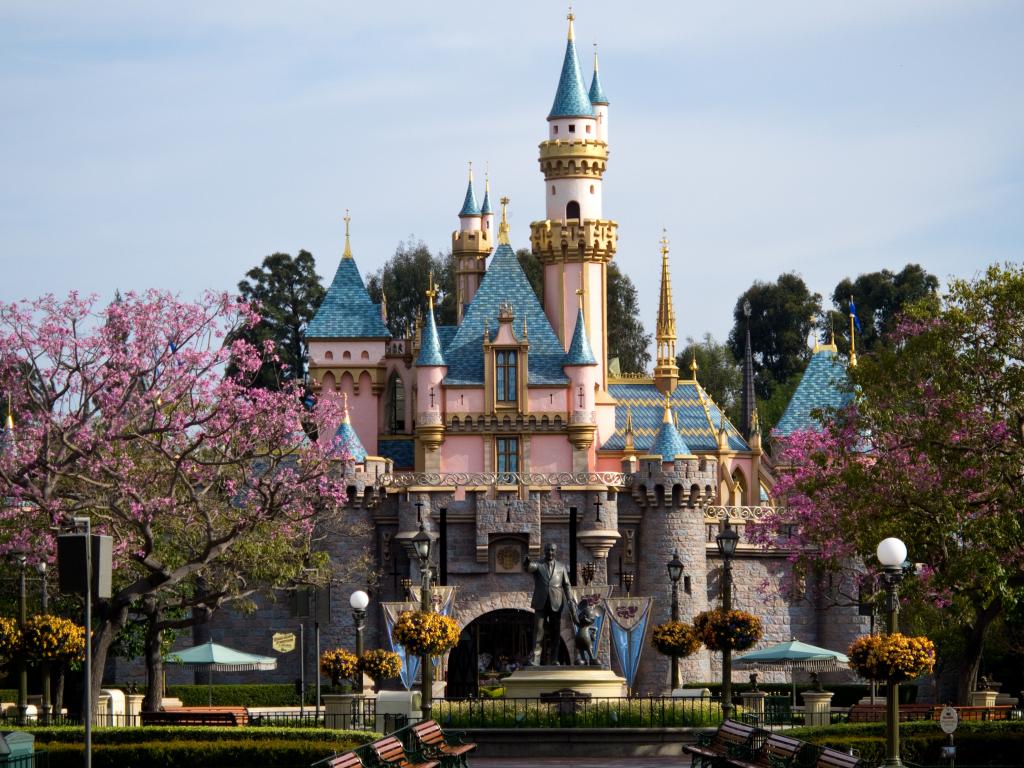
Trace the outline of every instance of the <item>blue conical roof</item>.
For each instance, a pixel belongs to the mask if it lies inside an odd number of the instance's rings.
[[[367,453],[356,432],[351,425],[348,411],[347,398],[343,410],[342,419],[334,435],[334,449],[336,453],[345,454],[358,464],[365,463]]]
[[[666,406],[662,425],[649,452],[652,455],[661,456],[663,461],[671,461],[678,455],[691,455],[690,450],[676,427],[670,411]]]
[[[565,357],[564,366],[575,366],[598,365],[593,353],[586,332],[583,310],[579,308],[575,328],[570,347]]]
[[[483,215],[491,214],[492,212],[489,201],[489,190],[485,189],[485,193],[482,204],[479,212]]]
[[[426,326],[422,334],[420,351],[416,362],[416,366],[444,366],[445,362],[442,352],[442,348],[434,317],[433,306],[427,314]]]
[[[574,41],[571,37],[568,41],[558,86],[553,104],[547,119],[570,117],[595,117],[594,109],[586,89]]]
[[[595,56],[595,66],[589,93],[589,99],[592,105],[608,105],[609,102],[601,84],[598,71],[596,55]]]
[[[815,414],[833,408],[842,408],[850,402],[852,395],[848,390],[848,379],[845,364],[838,358],[834,345],[828,345],[814,353],[782,417],[772,433],[783,438],[798,430],[809,429],[821,430],[821,423]]]
[[[473,187],[472,177],[470,178],[468,184],[464,203],[459,213],[459,217],[472,216],[477,216],[481,214],[480,209],[477,204]]]
[[[326,295],[306,331],[306,338],[387,338],[391,335],[381,317],[379,305],[373,303],[368,294],[353,257],[345,257],[341,261]]]

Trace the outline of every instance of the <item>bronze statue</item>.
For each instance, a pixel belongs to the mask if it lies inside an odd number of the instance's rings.
[[[535,616],[534,622],[533,649],[530,665],[536,666],[541,664],[543,651],[546,645],[549,652],[543,656],[548,663],[557,663],[557,655],[561,613],[565,604],[574,605],[571,586],[566,566],[556,559],[557,545],[550,543],[545,546],[545,559],[541,562],[532,561],[527,556],[523,562],[524,570],[534,575],[534,591],[531,603]]]

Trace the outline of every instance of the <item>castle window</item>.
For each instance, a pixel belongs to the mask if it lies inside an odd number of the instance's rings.
[[[553,185],[552,184],[551,193],[554,196],[556,193],[556,187]]]
[[[365,350],[364,349],[361,353],[361,359],[364,360],[369,360],[369,352]]]
[[[388,425],[390,433],[399,433],[405,431],[405,396],[403,380],[396,373],[392,373],[388,383],[388,400],[390,407],[388,411]]]
[[[580,219],[580,204],[576,201],[569,201],[566,206],[566,219]]]
[[[555,125],[553,127],[553,133],[556,134],[558,133],[558,127],[559,126]]]
[[[575,124],[570,124],[569,127],[569,132],[571,133],[575,133],[575,128],[576,128]]]
[[[325,352],[325,360],[333,360],[333,353],[332,351],[329,351]]]
[[[347,351],[344,351],[342,356],[344,360],[348,360],[351,359],[351,352],[346,350]]]
[[[593,194],[595,193],[595,185],[590,185],[590,193]]]
[[[509,403],[517,401],[517,352],[513,350],[495,352],[495,400],[500,403]]]
[[[586,125],[586,133],[591,133],[591,127],[588,123],[588,125]]]
[[[498,437],[495,442],[496,450],[496,465],[497,473],[501,474],[518,472],[518,452],[519,442],[518,437]]]

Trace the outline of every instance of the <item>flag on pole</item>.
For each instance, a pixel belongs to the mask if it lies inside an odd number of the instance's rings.
[[[862,332],[862,328],[857,314],[856,309],[853,298],[851,295],[849,302],[849,311],[850,315],[853,319],[854,325],[857,332]]]

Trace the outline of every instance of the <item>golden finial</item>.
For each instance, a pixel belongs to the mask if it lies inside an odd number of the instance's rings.
[[[349,423],[348,400],[348,396],[347,392],[342,392],[343,409],[341,422],[344,424]]]
[[[696,360],[696,346],[695,344],[691,351],[691,357],[690,368],[693,378],[696,382],[697,376],[697,372],[699,368],[698,364]]]
[[[660,249],[663,259],[666,260],[669,252],[669,240],[667,237],[667,231],[663,226],[662,234],[662,238],[660,239],[661,249]]]
[[[498,232],[498,244],[510,245],[509,234],[509,226],[507,218],[507,207],[510,201],[509,196],[504,196],[500,198],[501,212],[501,219]]]
[[[624,431],[624,451],[631,452],[634,450],[633,427],[631,411],[631,407],[629,403],[625,404],[627,408],[626,421]]]
[[[428,299],[429,310],[433,313],[433,300],[437,293],[434,287],[432,269],[429,273],[428,282],[428,288],[425,294]]]
[[[850,346],[849,363],[850,367],[857,367],[857,358],[855,348],[855,315],[852,309],[853,305],[853,296],[850,294],[849,301],[849,305],[851,308],[849,313],[850,327]]]
[[[472,161],[468,161],[468,180],[471,184],[472,183],[473,177],[472,165]]]
[[[572,5],[570,3],[569,7],[567,17],[569,23],[568,28],[568,40],[571,41],[575,40],[573,23],[575,17],[572,9]]]
[[[528,338],[528,333],[527,318],[524,313],[523,320],[523,338],[524,340]]]
[[[489,163],[485,163],[485,193],[489,193]]]
[[[672,423],[674,426],[674,420],[671,409],[671,398],[669,393],[665,393],[665,399],[663,421],[664,424]]]
[[[345,215],[343,218],[345,225],[345,241],[343,253],[343,259],[352,259],[353,257],[350,244],[350,235],[349,228],[350,220],[349,209],[346,209]]]
[[[578,288],[575,292],[578,297],[578,302],[579,308],[582,312],[584,309],[584,291],[582,288]]]
[[[382,286],[381,301],[381,316],[382,322],[387,323],[388,315],[387,302],[386,293],[384,292]]]
[[[758,411],[756,403],[753,410],[752,419],[752,433],[759,433],[759,418]]]
[[[598,69],[598,49],[597,51],[598,45],[596,41],[593,43],[594,55],[594,72],[596,76]]]

